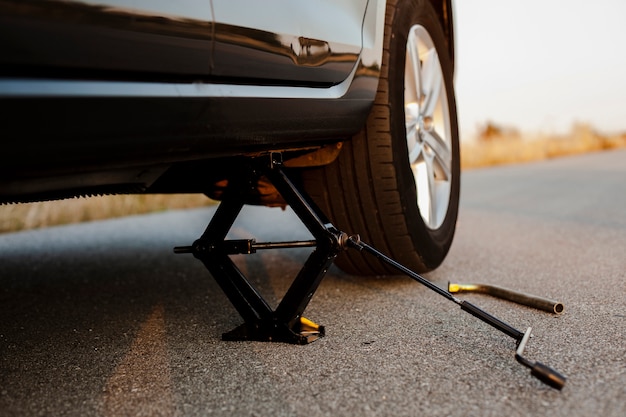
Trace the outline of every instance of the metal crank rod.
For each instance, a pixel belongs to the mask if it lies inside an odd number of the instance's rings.
[[[360,251],[366,251],[380,260],[451,301],[457,304],[465,311],[484,322],[513,338],[517,341],[517,350],[515,356],[517,361],[523,365],[531,369],[531,374],[548,385],[556,389],[561,390],[566,382],[566,377],[555,370],[538,362],[532,362],[522,356],[523,351],[531,333],[531,328],[528,328],[526,332],[521,332],[505,322],[490,314],[470,302],[460,300],[454,296],[448,291],[439,287],[418,274],[392,259],[387,256],[366,243],[362,242],[358,236],[351,236],[348,240],[347,245]]]

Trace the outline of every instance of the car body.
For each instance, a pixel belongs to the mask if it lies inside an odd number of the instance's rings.
[[[363,129],[376,98],[384,62],[383,50],[387,2],[380,0],[322,0],[314,2],[290,0],[176,0],[0,0],[0,139],[0,203],[25,202],[94,194],[195,192],[216,196],[234,157],[248,157],[272,151],[282,151],[293,169],[330,164],[340,152],[341,145]],[[454,43],[451,0],[419,1],[431,7],[445,39],[446,57],[453,63]],[[275,201],[259,200],[264,205]]]
[[[167,178],[167,173],[187,171],[180,167],[187,162],[206,161],[206,170],[216,163],[215,158],[262,151],[310,149],[349,137],[362,127],[374,98],[380,61],[384,1],[279,1],[187,0],[174,2],[101,0],[93,1],[4,1],[0,2],[0,42],[3,52],[0,58],[0,134],[3,144],[0,167],[0,198],[3,202],[40,200],[74,195],[123,192],[146,192],[203,191],[207,184],[197,184],[195,177]],[[166,185],[159,190],[158,178]]]

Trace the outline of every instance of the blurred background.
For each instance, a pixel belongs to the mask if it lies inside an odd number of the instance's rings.
[[[471,139],[484,130],[487,124],[528,133],[568,134],[575,125],[585,125],[602,134],[616,134],[626,131],[626,111],[623,106],[626,96],[626,0],[597,0],[591,1],[569,0],[528,0],[521,2],[490,0],[456,0],[455,5],[455,20],[457,55],[456,89],[459,120],[463,139]]]

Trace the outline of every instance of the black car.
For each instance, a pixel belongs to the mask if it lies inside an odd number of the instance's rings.
[[[326,0],[313,2],[281,0],[263,2],[248,0],[0,0],[0,203],[25,202],[102,194],[133,193],[203,193],[220,200],[235,171],[245,168],[247,160],[280,153],[284,166],[300,187],[340,229],[359,234],[380,249],[417,271],[433,270],[444,260],[453,239],[459,198],[459,148],[453,83],[454,43],[451,0]],[[337,262],[346,271],[359,274],[386,274],[389,269],[354,252],[342,255]],[[271,182],[262,178],[246,190],[250,204],[285,205]]]

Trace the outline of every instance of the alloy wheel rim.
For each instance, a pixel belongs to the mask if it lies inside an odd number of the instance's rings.
[[[404,82],[405,88],[404,97],[406,132],[409,160],[417,189],[417,204],[424,223],[432,230],[438,229],[443,223],[449,206],[452,180],[452,145],[450,116],[444,77],[438,55],[428,31],[422,25],[414,25],[409,32],[407,41]]]

